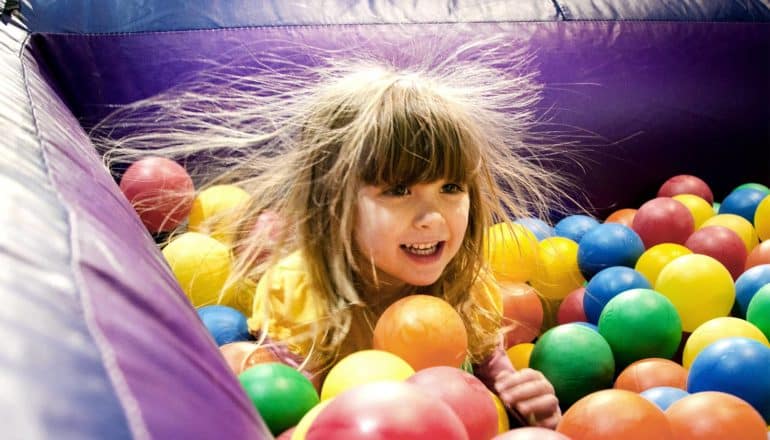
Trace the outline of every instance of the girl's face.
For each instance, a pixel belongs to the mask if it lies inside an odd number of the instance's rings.
[[[463,241],[468,224],[470,202],[467,189],[463,184],[440,180],[411,186],[397,185],[388,187],[364,186],[358,191],[357,206],[357,217],[354,233],[355,243],[367,259],[361,263],[365,273],[370,260],[377,270],[378,280],[384,286],[396,288],[404,285],[427,286],[437,281],[445,268],[458,251]]]

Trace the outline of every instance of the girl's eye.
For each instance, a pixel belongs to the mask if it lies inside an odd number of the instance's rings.
[[[386,189],[384,193],[387,195],[394,196],[405,196],[409,194],[409,189],[406,185],[400,184],[398,184]]]
[[[442,192],[447,193],[456,193],[463,192],[464,190],[462,186],[458,184],[454,183],[448,183],[442,186]]]

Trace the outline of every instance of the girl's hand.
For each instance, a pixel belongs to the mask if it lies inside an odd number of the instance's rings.
[[[561,414],[554,388],[541,372],[527,368],[517,371],[507,370],[499,372],[494,381],[494,387],[503,403],[510,408],[520,413],[532,425],[551,429],[555,429],[561,418]]]

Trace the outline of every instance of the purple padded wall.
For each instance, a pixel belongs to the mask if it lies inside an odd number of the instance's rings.
[[[79,123],[45,81],[23,30],[0,24],[0,70],[2,74],[0,117],[0,247],[0,414],[2,438],[26,439],[148,439],[272,438],[185,297],[153,241],[113,181]]]

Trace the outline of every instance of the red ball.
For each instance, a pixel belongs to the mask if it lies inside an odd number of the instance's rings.
[[[706,200],[709,204],[713,204],[714,200],[713,194],[709,186],[701,179],[695,176],[689,175],[677,175],[667,180],[660,188],[657,194],[658,197],[670,197],[681,194],[690,194],[698,196]]]
[[[658,197],[643,204],[638,210],[633,220],[632,229],[639,235],[647,249],[661,243],[670,243],[683,244],[692,233],[694,229],[694,220],[692,214],[686,206],[677,200],[667,197]]]
[[[559,325],[573,322],[588,322],[583,305],[583,299],[585,292],[585,287],[581,287],[570,292],[562,301],[557,312],[557,321]]]
[[[123,175],[120,182],[120,189],[135,209],[146,228],[152,233],[169,231],[175,228],[189,216],[195,195],[192,179],[184,168],[172,160],[160,157],[150,157],[141,159],[130,166]]]
[[[570,440],[570,438],[553,430],[537,427],[525,427],[511,430],[500,434],[493,438],[492,440]]]
[[[467,431],[469,440],[487,440],[494,436],[498,429],[498,416],[495,404],[486,386],[476,377],[460,369],[446,366],[439,366],[420,370],[405,381],[417,386],[426,394],[449,405],[462,422]]]
[[[505,329],[505,347],[509,348],[520,343],[530,342],[539,335],[544,316],[543,307],[537,291],[531,286],[525,283],[501,282],[501,291],[503,302],[503,325]]]
[[[683,245],[695,253],[709,256],[717,260],[727,268],[734,280],[735,280],[743,273],[747,255],[746,247],[739,235],[728,228],[721,226],[708,226],[694,232],[686,241]]]
[[[744,271],[756,266],[764,264],[770,264],[770,239],[762,242],[758,245],[754,247],[747,257],[745,263]]]
[[[355,387],[336,396],[319,414],[309,428],[305,436],[306,440],[344,439],[351,440],[363,439],[372,440],[399,439],[428,440],[438,439],[455,440],[468,440],[468,435],[462,422],[447,404],[424,393],[414,384],[390,381],[369,383]]]

